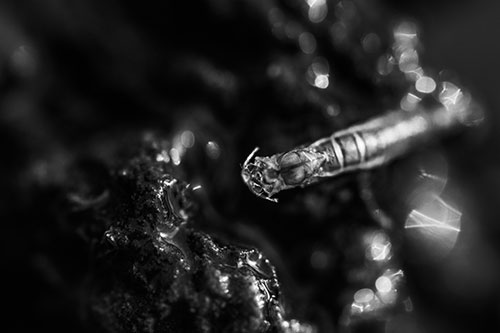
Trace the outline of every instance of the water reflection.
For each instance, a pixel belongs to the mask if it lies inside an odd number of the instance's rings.
[[[194,145],[195,139],[194,135],[192,131],[186,130],[187,131],[183,131],[180,137],[180,139],[182,146],[186,148],[190,148]]]
[[[362,46],[365,52],[370,53],[376,53],[380,50],[381,43],[380,39],[377,34],[373,33],[368,33],[362,40]]]
[[[423,71],[419,64],[419,55],[417,51],[417,48],[419,44],[419,39],[417,33],[417,29],[415,24],[411,22],[403,22],[396,26],[393,32],[394,38],[393,51],[400,71],[404,73],[408,79],[416,81],[423,75]]]
[[[390,74],[393,70],[394,66],[396,62],[393,56],[388,54],[380,56],[377,62],[377,72],[381,75],[385,76]]]
[[[443,82],[441,86],[441,90],[439,93],[439,101],[448,109],[458,109],[468,106],[469,99],[465,97],[461,89],[452,83],[448,82]]]
[[[324,251],[317,249],[319,250],[316,250],[311,254],[310,263],[313,268],[319,270],[325,269],[328,265],[329,259],[328,254]]]
[[[392,282],[390,278],[386,276],[381,276],[376,280],[375,284],[377,291],[381,293],[387,293],[392,290]]]
[[[311,22],[315,23],[319,23],[323,21],[326,17],[328,12],[328,9],[326,0],[307,0],[306,2],[309,7],[308,13],[308,17]]]
[[[406,220],[405,229],[412,232],[426,245],[432,245],[441,252],[435,254],[443,255],[447,254],[454,246],[461,228],[461,222],[462,212],[454,208],[437,194],[430,192],[425,195],[426,200],[424,201],[410,212]]]
[[[184,156],[188,149],[193,147],[195,142],[195,136],[193,132],[189,130],[185,130],[175,135],[172,141],[172,148],[168,151],[163,151],[156,156],[156,161],[163,161],[168,164],[171,160],[174,165],[179,165],[182,161],[183,156]]]
[[[376,296],[372,289],[364,288],[359,290],[355,293],[353,297],[354,301],[351,305],[351,314],[358,314],[366,312],[375,310],[379,307],[380,303],[379,299]]]
[[[400,269],[388,269],[380,276],[379,276],[375,282],[375,286],[377,291],[377,295],[383,304],[390,305],[394,304],[397,300],[398,294],[398,290],[402,284],[404,277],[404,272]]]
[[[315,38],[311,33],[307,32],[302,32],[299,36],[298,42],[299,42],[300,49],[306,54],[311,54],[315,52],[317,44]]]
[[[371,234],[366,237],[365,242],[368,243],[366,254],[366,256],[369,260],[383,262],[391,259],[392,255],[392,245],[388,236],[384,232],[380,231]]]
[[[400,70],[405,73],[415,72],[416,70],[420,68],[418,64],[419,60],[419,57],[417,51],[413,49],[409,49],[402,52],[399,56],[398,65]]]
[[[322,89],[327,89],[330,83],[329,65],[325,58],[317,57],[309,67],[306,74],[306,79],[310,85]]]
[[[432,191],[437,194],[441,194],[445,187],[448,182],[448,162],[442,153],[434,152],[433,153],[425,155],[422,160],[418,165],[418,173],[417,178],[419,182],[418,186],[420,191],[425,188]]]
[[[398,300],[399,290],[404,278],[404,272],[400,269],[387,269],[384,273],[377,278],[375,282],[375,289],[365,288],[360,289],[353,294],[353,301],[350,308],[350,315],[359,315],[383,309],[395,305]]]
[[[206,150],[206,154],[212,159],[218,159],[220,155],[220,148],[216,141],[208,141],[205,148]]]
[[[436,84],[434,80],[430,77],[424,76],[422,76],[416,81],[415,86],[416,90],[422,93],[427,94],[432,93],[436,88]]]
[[[400,105],[401,109],[405,111],[412,111],[416,109],[418,105],[418,104],[421,100],[421,98],[416,95],[412,93],[407,93],[401,100]]]
[[[32,49],[27,45],[22,45],[15,49],[11,56],[10,62],[13,69],[15,73],[16,73],[22,77],[28,77],[33,75],[36,73],[37,65],[37,58]]]
[[[401,48],[412,48],[416,47],[418,43],[417,28],[416,24],[408,21],[404,21],[395,28],[393,33],[395,41],[399,46]]]

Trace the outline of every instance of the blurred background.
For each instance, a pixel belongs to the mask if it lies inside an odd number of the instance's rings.
[[[182,180],[203,186],[197,200],[201,217],[192,226],[235,244],[243,243],[262,251],[276,269],[281,291],[292,313],[315,332],[468,332],[500,330],[500,225],[500,174],[498,92],[500,45],[496,34],[500,31],[500,2],[492,0],[461,1],[213,0],[162,2],[27,0],[0,3],[0,144],[2,148],[0,207],[3,266],[7,299],[6,332],[19,332],[34,328],[56,331],[123,331],[112,325],[100,325],[89,319],[93,304],[85,296],[92,292],[96,272],[89,268],[95,253],[90,250],[101,238],[81,241],[79,233],[61,202],[77,189],[90,197],[99,182],[102,162],[116,158],[110,151],[126,149],[129,141],[153,133],[166,139],[171,145],[162,158],[173,164]],[[463,91],[466,100],[474,100],[482,116],[464,131],[371,173],[350,176],[282,194],[278,205],[254,197],[240,180],[240,166],[255,145],[265,154],[283,151],[396,108],[410,111],[419,103],[438,103],[444,90]],[[438,86],[430,90],[418,88],[415,81],[425,73]],[[83,180],[68,166],[76,164],[92,172]]]

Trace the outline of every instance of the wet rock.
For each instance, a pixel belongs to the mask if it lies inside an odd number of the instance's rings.
[[[87,281],[82,291],[88,295],[86,309],[91,328],[106,332],[314,332],[313,326],[290,319],[283,303],[276,272],[272,264],[256,249],[243,247],[220,240],[197,229],[196,220],[199,207],[189,184],[175,177],[176,171],[171,163],[159,158],[168,147],[168,142],[147,137],[136,154],[111,168],[105,189],[97,190],[96,177],[82,176],[86,172],[96,173],[96,162],[83,164],[67,197],[72,208],[66,223],[75,227],[87,242],[92,258]]]

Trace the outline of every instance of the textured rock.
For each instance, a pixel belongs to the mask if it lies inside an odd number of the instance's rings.
[[[149,137],[143,143],[138,153],[111,170],[107,188],[101,193],[90,190],[92,177],[80,177],[81,181],[75,183],[68,198],[72,204],[72,212],[65,223],[76,226],[91,244],[97,240],[98,244],[92,252],[93,260],[90,268],[89,281],[84,291],[89,297],[87,308],[92,325],[105,332],[312,332],[313,328],[293,320],[287,320],[280,293],[280,288],[274,267],[258,250],[225,243],[197,229],[195,222],[197,207],[191,186],[172,175],[175,171],[171,163],[161,159],[162,149],[168,149],[168,142]],[[90,193],[95,193],[95,199],[90,198]]]

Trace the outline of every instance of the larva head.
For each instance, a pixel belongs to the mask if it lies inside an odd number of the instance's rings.
[[[277,202],[277,198],[272,198],[273,195],[279,192],[282,188],[282,181],[279,175],[279,167],[274,157],[255,157],[255,153],[259,150],[256,147],[253,152],[249,155],[243,165],[241,175],[245,183],[253,193],[259,197],[275,202]]]

